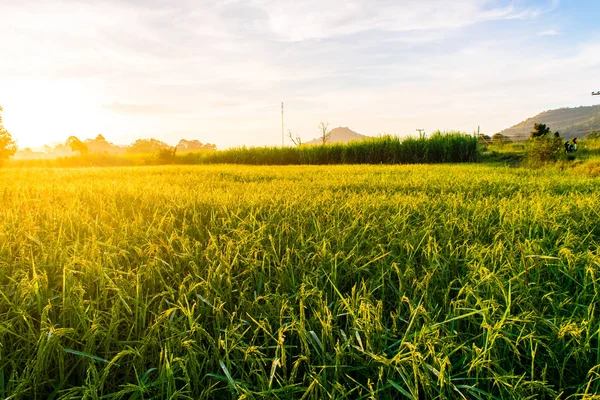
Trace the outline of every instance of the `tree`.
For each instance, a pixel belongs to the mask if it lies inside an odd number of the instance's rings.
[[[211,151],[216,150],[216,146],[211,144],[204,144],[197,140],[191,140],[181,139],[176,147],[178,152],[183,153],[188,152]]]
[[[90,153],[100,153],[117,154],[121,154],[125,152],[125,148],[123,148],[107,141],[105,137],[101,134],[99,134],[93,139],[86,139],[84,142],[87,146]]]
[[[497,145],[503,145],[508,143],[512,143],[512,141],[509,137],[504,135],[500,133],[496,133],[491,138],[493,143]]]
[[[134,142],[131,146],[127,148],[127,152],[133,154],[152,154],[156,153],[161,149],[167,149],[171,147],[166,143],[156,139],[153,138],[149,139],[139,139]]]
[[[331,135],[331,131],[328,130],[329,123],[324,123],[326,122],[321,121],[318,127],[320,133],[320,137],[322,141],[322,144],[325,145],[328,140],[329,140]]]
[[[530,138],[534,138],[545,137],[550,133],[550,128],[545,125],[547,124],[536,123],[535,122],[533,131],[530,134]]]
[[[158,157],[159,163],[164,164],[171,164],[175,162],[176,157],[177,147],[173,146],[173,147],[162,148],[158,150]]]
[[[12,138],[11,134],[4,128],[2,121],[2,117],[1,112],[4,110],[0,106],[0,166],[9,158],[13,156],[17,152],[17,147],[16,143]]]
[[[530,166],[540,166],[546,163],[559,160],[564,154],[564,141],[559,132],[552,134],[550,128],[544,124],[540,124],[536,123],[528,141],[526,153],[527,157],[527,161]]]
[[[300,136],[297,133],[294,139],[291,130],[288,130],[288,135],[289,139],[293,142],[295,146],[300,146],[302,145],[302,141]]]
[[[201,150],[203,145],[200,141],[196,140],[191,140],[181,139],[177,145],[176,147],[178,151],[182,153],[187,152],[191,152]]]
[[[67,139],[66,144],[69,148],[70,147],[73,152],[79,152],[81,156],[89,153],[89,149],[87,145],[75,136],[71,136]]]

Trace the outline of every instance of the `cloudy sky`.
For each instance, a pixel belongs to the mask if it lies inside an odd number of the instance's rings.
[[[364,134],[414,134],[416,128],[473,131],[480,125],[483,132],[494,133],[542,111],[558,107],[588,105],[600,102],[589,93],[600,88],[600,2],[594,0],[245,0],[0,0],[0,103],[4,108],[4,123],[22,147],[66,140],[72,134],[84,139],[100,133],[117,144],[127,144],[141,137],[154,137],[174,144],[182,137],[216,144],[221,148],[240,145],[275,145],[281,143],[281,101],[286,103],[286,128],[308,140],[316,137],[319,121],[329,121],[330,127],[345,126]]]

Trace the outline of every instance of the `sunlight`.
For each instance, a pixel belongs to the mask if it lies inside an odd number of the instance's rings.
[[[600,1],[532,0],[266,0],[184,1],[0,0],[0,106],[4,107],[0,129],[0,399],[229,399],[414,399],[591,398],[600,392],[600,328],[599,298],[600,174]]]
[[[0,83],[0,93],[2,93],[2,103],[4,110],[4,124],[18,142],[20,147],[38,147],[44,144],[59,141],[64,141],[69,135],[77,135],[87,130],[91,126],[97,125],[101,118],[99,109],[90,101],[91,95],[88,90],[84,90],[76,85],[61,81],[35,80],[14,80],[6,83]]]

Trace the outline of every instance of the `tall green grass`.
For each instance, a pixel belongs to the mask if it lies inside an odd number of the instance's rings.
[[[399,166],[257,167],[220,165],[187,167],[75,169],[7,169],[0,171],[0,398],[21,399],[264,399],[394,399],[593,398],[600,390],[600,320],[598,313],[600,250],[600,180],[553,171],[466,166]]]
[[[437,131],[431,137],[411,138],[401,138],[389,136],[344,144],[327,144],[322,146],[234,148],[229,150],[178,154],[166,160],[157,154],[116,155],[106,154],[93,154],[44,160],[14,160],[8,165],[14,167],[74,167],[97,166],[134,166],[176,164],[217,164],[222,163],[256,165],[315,165],[338,164],[406,164],[429,163],[452,163],[471,162],[478,159],[477,138],[457,132],[442,133]]]
[[[219,163],[261,165],[315,165],[338,164],[406,164],[429,163],[450,163],[471,162],[476,160],[478,155],[476,137],[456,132],[443,133],[438,132],[429,137],[403,138],[388,136],[343,144],[329,144],[313,146],[283,147],[236,148],[222,151],[206,153],[190,153],[177,158],[176,162],[182,164],[208,164]]]

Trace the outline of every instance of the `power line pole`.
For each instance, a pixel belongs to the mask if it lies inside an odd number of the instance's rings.
[[[424,133],[425,129],[417,129],[415,130],[419,132],[419,136],[422,137]]]
[[[284,104],[282,101],[281,105],[282,123],[282,147],[284,147]]]

